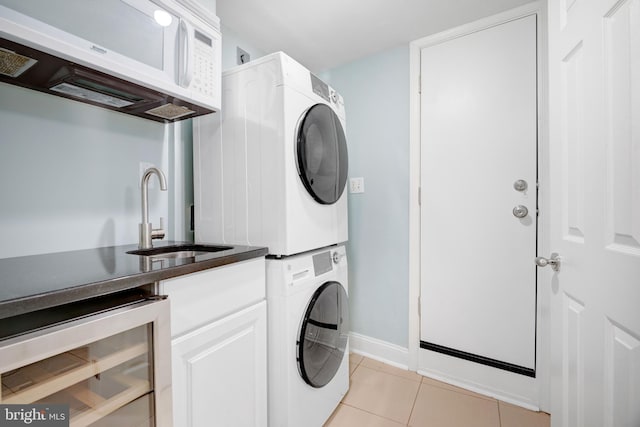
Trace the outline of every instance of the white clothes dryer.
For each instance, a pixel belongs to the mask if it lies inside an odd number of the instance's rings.
[[[348,331],[347,260],[344,246],[335,246],[281,259],[267,259],[268,361],[268,414],[270,427],[321,427],[335,409],[349,388]]]
[[[342,96],[294,60],[283,53],[279,52],[225,71],[222,78],[222,113],[194,118],[193,135],[194,145],[195,241],[260,246],[268,246],[270,254],[282,257],[348,241],[346,184],[348,169],[344,104]]]

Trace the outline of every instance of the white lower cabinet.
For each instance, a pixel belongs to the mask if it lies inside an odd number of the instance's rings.
[[[174,404],[174,426],[227,426],[231,427],[250,426],[266,426],[267,415],[266,402],[267,379],[266,374],[266,303],[264,301],[240,312],[224,318],[172,341]]]
[[[161,284],[172,305],[172,378],[174,427],[259,427],[267,425],[267,342],[264,257],[172,279]],[[242,299],[236,293],[237,289],[242,291]],[[191,297],[184,292],[192,293]]]

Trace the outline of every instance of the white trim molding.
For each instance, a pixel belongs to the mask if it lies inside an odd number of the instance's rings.
[[[432,35],[416,40],[410,43],[410,47],[416,47],[418,56],[421,48],[432,46],[450,40],[477,32],[527,16],[535,14],[540,14],[541,10],[540,4],[535,1],[519,7],[466,24]]]
[[[549,323],[548,314],[550,290],[539,284],[537,297],[536,378],[532,379],[490,368],[420,349],[420,236],[420,185],[421,179],[420,162],[421,140],[420,83],[421,49],[531,15],[537,15],[538,27],[538,172],[541,184],[548,181],[548,124],[547,91],[547,40],[546,35],[547,1],[535,1],[520,7],[411,42],[410,47],[410,163],[409,254],[409,327],[407,363],[409,369],[430,377],[457,385],[531,409],[549,410]],[[542,185],[539,198],[540,214],[538,220],[538,249],[540,253],[548,253],[548,219],[544,209],[548,207],[548,198]],[[461,373],[454,378],[443,375],[440,366],[455,366],[456,371]]]
[[[410,45],[410,137],[409,157],[410,161],[409,180],[409,268],[409,296],[408,349],[409,353],[408,364],[410,369],[415,371],[418,367],[418,361],[420,334],[420,317],[419,313],[420,295],[420,237],[421,233],[420,222],[420,184],[421,180],[420,169],[421,150],[420,135],[420,45],[413,41]]]
[[[397,367],[410,370],[408,367],[408,349],[388,342],[356,333],[350,331],[349,335],[350,343],[350,351],[381,362]]]

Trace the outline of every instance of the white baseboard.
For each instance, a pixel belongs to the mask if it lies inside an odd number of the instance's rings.
[[[350,351],[387,364],[404,369],[408,369],[408,349],[388,342],[356,333],[350,331]]]

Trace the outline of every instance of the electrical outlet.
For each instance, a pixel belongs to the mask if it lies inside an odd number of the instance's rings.
[[[237,47],[237,64],[240,65],[246,63],[250,61],[250,54],[239,47]]]
[[[355,193],[364,193],[364,178],[362,177],[358,177],[354,178],[350,178],[349,182],[350,186],[350,193],[354,194]]]

